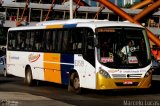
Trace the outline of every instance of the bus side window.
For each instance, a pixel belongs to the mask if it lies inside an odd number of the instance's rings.
[[[73,52],[73,35],[71,30],[69,34],[68,37],[69,35],[68,40],[68,50],[69,52]]]
[[[82,52],[82,34],[79,32],[82,30],[76,29],[73,34],[72,37],[73,35],[73,50],[80,53]]]
[[[44,51],[48,51],[53,52],[54,50],[54,48],[55,44],[54,46],[55,40],[55,30],[47,30],[43,32],[43,37],[42,44],[42,48]]]
[[[89,29],[86,30],[87,37],[87,41],[88,49],[93,50],[94,48],[94,35],[93,31],[92,31]]]
[[[43,47],[45,51],[48,51],[50,47],[50,42],[49,42],[51,34],[51,32],[50,31],[46,31],[43,36],[44,41],[43,42]]]
[[[94,56],[95,58],[94,47],[94,36],[93,32],[89,29],[85,29],[85,33],[83,33],[87,36],[86,43],[85,41],[86,45],[87,52],[86,50],[87,53],[86,58],[88,62],[90,62],[94,67],[95,65],[95,60]]]
[[[8,43],[9,43],[9,46],[8,47],[10,50],[15,49],[16,43],[16,42],[15,38],[16,40],[15,36],[15,32],[10,32],[9,35],[9,39],[10,39]]]
[[[19,31],[17,33],[17,41],[16,50],[20,50],[21,46],[21,39],[22,33],[23,32]]]
[[[63,31],[61,30],[57,30],[57,36],[58,34],[57,39],[58,43],[57,44],[57,49],[56,49],[59,53],[62,49],[62,41]]]
[[[34,46],[34,33],[36,32],[32,31],[31,33],[30,42],[30,50],[33,50]]]
[[[42,36],[41,31],[36,31],[35,34],[35,49],[36,51],[40,51],[42,47],[41,42],[42,44]]]
[[[25,49],[27,50],[31,50],[30,47],[30,32],[26,32],[26,38],[25,42],[26,46]]]
[[[55,51],[55,47],[56,37],[56,31],[54,30],[52,31],[52,35],[51,46],[52,46],[51,50],[54,51]]]
[[[21,36],[20,39],[20,49],[23,50],[24,50],[26,45],[25,41],[26,37],[26,33],[27,32],[23,31],[20,36]]]
[[[69,32],[68,34],[69,30],[64,30],[63,35],[62,41],[63,39],[62,44],[62,49],[65,53],[66,52],[68,48],[67,44],[68,46],[68,38]]]
[[[74,42],[73,45],[73,50],[80,50],[82,47],[82,43],[78,42]]]

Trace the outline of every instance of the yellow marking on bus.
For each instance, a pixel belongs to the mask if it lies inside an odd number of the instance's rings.
[[[63,25],[62,24],[59,24],[55,25],[48,25],[47,24],[46,29],[57,28],[63,28]]]
[[[44,53],[44,79],[47,81],[59,83],[61,84],[61,78],[60,63],[60,54],[56,53]]]
[[[118,79],[107,78],[102,75],[99,73],[97,73],[96,76],[97,80],[96,83],[96,89],[100,89],[98,90],[102,89],[106,90],[107,89],[124,89],[129,88],[127,89],[134,88],[149,88],[151,85],[152,75],[147,76],[149,77],[139,78],[132,78],[128,79],[124,78],[118,78],[120,79],[116,78]],[[127,86],[123,85],[124,81],[127,81],[125,80],[129,80],[133,82],[138,83],[137,85],[129,85]],[[115,84],[117,83],[121,83],[123,86],[119,86]]]

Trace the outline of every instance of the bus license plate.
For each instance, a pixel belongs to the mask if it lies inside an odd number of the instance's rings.
[[[129,85],[133,84],[133,82],[128,80],[126,81],[124,81],[123,84],[125,85]]]

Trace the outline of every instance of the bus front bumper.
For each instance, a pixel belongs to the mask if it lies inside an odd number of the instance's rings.
[[[138,88],[136,89],[141,88],[149,88],[151,85],[152,75],[147,76],[149,77],[139,78],[129,78],[123,79],[125,78],[119,79],[121,78],[117,79],[107,78],[102,75],[98,73],[97,72],[96,89],[99,90],[114,89],[127,89]]]

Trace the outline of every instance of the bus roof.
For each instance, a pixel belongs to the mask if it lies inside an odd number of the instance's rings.
[[[68,20],[56,20],[50,21],[40,22],[35,25],[40,26],[51,25],[62,24],[74,24],[87,22],[99,21],[95,19],[70,19]]]
[[[60,28],[67,28],[82,27],[89,27],[94,28],[98,27],[113,26],[119,26],[134,27],[142,27],[142,26],[128,22],[129,21],[112,21],[104,20],[88,19],[72,19],[70,20],[58,20],[50,21],[40,22],[38,23],[34,26],[24,26],[12,28],[8,29],[11,30],[23,30],[38,29],[45,29]]]

